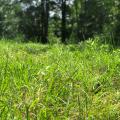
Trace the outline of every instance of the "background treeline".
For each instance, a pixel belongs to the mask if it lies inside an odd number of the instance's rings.
[[[0,37],[13,38],[14,38],[19,35],[23,36],[26,41],[30,40],[34,40],[38,42],[45,43],[47,43],[54,39],[54,40],[58,40],[62,42],[63,43],[68,43],[72,42],[77,43],[81,41],[86,40],[95,36],[99,36],[104,40],[109,40],[113,43],[117,45],[119,45],[120,43],[119,39],[120,39],[120,5],[120,0],[0,0]]]

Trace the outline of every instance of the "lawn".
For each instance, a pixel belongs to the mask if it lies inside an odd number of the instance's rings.
[[[0,40],[0,119],[3,120],[120,120],[120,48],[114,49],[110,46],[106,44],[104,45],[98,42],[97,37],[95,41],[90,40],[86,42],[82,42],[77,45],[64,45],[60,44],[48,45],[43,45],[35,43],[24,43]]]

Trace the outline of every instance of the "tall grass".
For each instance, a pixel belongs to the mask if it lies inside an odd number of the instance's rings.
[[[14,42],[0,41],[0,119],[3,120],[119,120],[120,118],[120,49],[113,50],[107,45],[99,44],[97,39],[94,41],[90,40],[86,42],[81,43],[78,45],[68,45],[66,46],[58,44],[54,45],[43,45],[31,43],[26,43],[26,44]]]

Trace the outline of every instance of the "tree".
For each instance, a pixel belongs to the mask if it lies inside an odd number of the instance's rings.
[[[61,39],[62,43],[66,43],[66,0],[61,0],[61,6],[62,16],[61,29],[61,34],[62,32]]]
[[[42,34],[41,35],[41,42],[44,43],[48,43],[48,32],[49,18],[49,0],[41,0],[41,25],[42,23],[41,27],[42,25],[41,30]]]
[[[16,17],[16,13],[15,13],[18,9],[19,8],[17,4],[13,4],[15,3],[10,0],[1,0],[0,3],[0,9],[1,7],[0,12],[0,25],[1,29],[0,34],[2,37],[9,37],[9,38],[17,36],[15,35],[18,34],[18,20],[19,22],[17,15]]]
[[[81,14],[84,9],[84,5],[83,2],[84,4],[83,0],[74,0],[73,3],[72,8],[71,6],[72,13],[71,15],[72,21],[71,20],[72,25],[72,34],[75,40],[73,41],[77,43],[80,42],[79,33],[80,29],[79,26],[80,22],[79,24],[80,12]]]
[[[106,21],[104,26],[103,33],[103,37],[104,39],[104,36],[106,41],[104,42],[107,42],[116,46],[116,45],[120,45],[120,37],[119,39],[120,34],[119,30],[120,26],[120,21],[119,23],[120,19],[120,10],[119,5],[120,7],[120,2],[119,0],[115,0],[107,1],[104,0],[104,6],[106,10],[106,18],[105,22]]]
[[[0,12],[0,36],[1,38],[3,34],[3,30],[4,24],[3,25],[4,17],[2,13],[2,9]]]
[[[89,1],[84,1],[84,8],[83,8],[81,13],[80,11],[79,20],[79,24],[80,22],[79,27],[79,37],[81,40],[85,40],[91,37],[94,37],[94,35],[102,33],[105,22],[106,17],[106,13],[105,8],[102,2],[98,0],[87,0]]]

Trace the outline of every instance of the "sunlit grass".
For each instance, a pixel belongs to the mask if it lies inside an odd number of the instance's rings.
[[[44,45],[32,43],[24,43],[10,42],[0,41],[0,114],[1,120],[59,120],[119,120],[120,118],[120,49],[113,50],[111,46],[105,45],[100,45],[96,37],[95,41],[90,40],[86,42],[81,43],[78,45],[66,45],[68,46],[58,44],[54,45]]]

